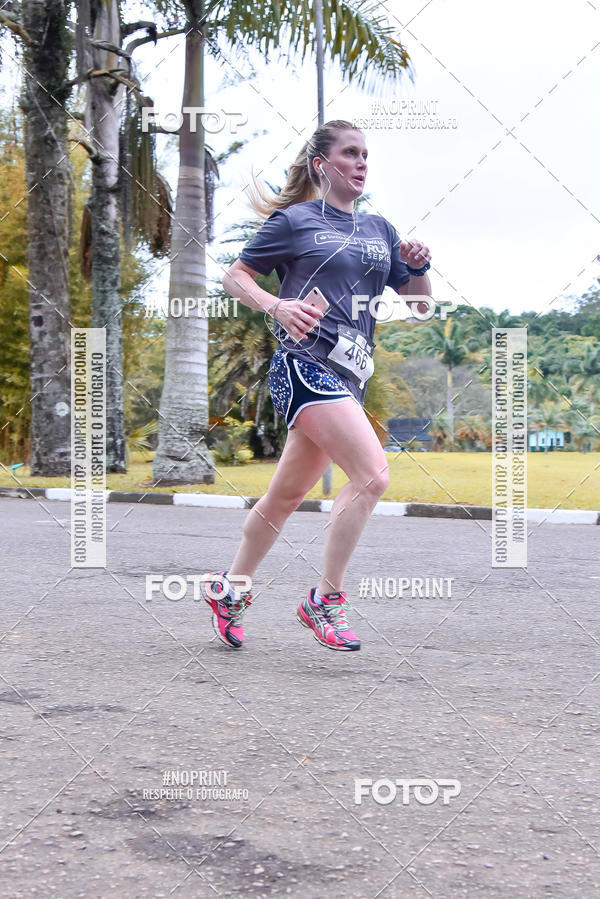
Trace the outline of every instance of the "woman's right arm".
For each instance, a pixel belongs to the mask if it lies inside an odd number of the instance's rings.
[[[255,281],[259,273],[249,267],[237,259],[223,277],[222,282],[224,289],[234,297],[238,298],[247,307],[266,313],[276,303],[278,298],[258,286]],[[301,301],[287,299],[277,305],[274,317],[296,341],[303,339],[323,315],[321,311],[310,305]]]
[[[250,308],[265,312],[273,305],[277,298],[257,285],[255,281],[259,273],[248,267],[238,259],[233,264],[223,277],[222,282],[224,289],[234,297],[239,298],[242,303]]]

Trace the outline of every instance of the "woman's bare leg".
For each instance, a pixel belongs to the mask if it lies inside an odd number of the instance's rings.
[[[242,540],[232,564],[228,570],[228,575],[245,575],[252,578],[258,566],[276,540],[284,523],[316,483],[329,463],[330,457],[298,428],[289,429],[284,448],[267,492],[249,512],[244,523]]]
[[[302,432],[343,470],[349,479],[336,496],[327,526],[322,575],[317,591],[322,594],[342,591],[345,572],[355,546],[375,505],[389,484],[389,471],[385,454],[377,437],[362,408],[353,400],[349,398],[338,402],[307,407],[298,414],[295,423],[297,429]]]

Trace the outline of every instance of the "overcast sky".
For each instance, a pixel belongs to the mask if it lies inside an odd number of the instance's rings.
[[[502,309],[543,311],[564,304],[564,295],[579,296],[600,277],[600,184],[597,161],[600,142],[597,87],[600,82],[600,9],[583,0],[563,4],[539,0],[509,0],[493,7],[470,0],[392,0],[383,7],[412,59],[414,82],[405,74],[397,85],[382,86],[372,95],[347,86],[335,70],[326,73],[326,119],[372,117],[378,99],[394,111],[401,101],[434,102],[438,121],[456,120],[456,129],[408,128],[408,117],[395,112],[390,128],[382,109],[376,127],[364,128],[370,155],[366,188],[374,211],[391,220],[403,238],[416,237],[429,246],[432,254],[431,278],[434,296]],[[216,242],[208,249],[212,257],[219,255],[219,239],[231,224],[250,215],[242,192],[253,166],[272,182],[282,183],[285,170],[316,125],[316,78],[312,59],[302,66],[275,60],[266,65],[255,54],[247,60],[237,55],[221,66],[209,58],[206,68],[206,107],[242,113],[249,118],[237,135],[249,141],[243,151],[223,168],[223,183],[216,195]],[[183,37],[173,37],[135,52],[143,89],[162,113],[180,109],[183,72]],[[224,150],[235,136],[225,131],[207,138],[217,152]],[[160,150],[174,191],[176,186],[176,155]],[[209,261],[209,272],[215,275],[219,269]],[[165,274],[154,283],[160,289]]]

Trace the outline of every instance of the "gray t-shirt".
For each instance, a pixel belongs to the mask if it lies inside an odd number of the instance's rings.
[[[313,331],[296,344],[276,322],[275,327],[281,346],[295,356],[322,364],[334,371],[346,384],[355,397],[362,403],[372,368],[373,335],[376,321],[368,308],[368,299],[381,295],[386,285],[396,289],[411,278],[400,255],[399,239],[393,226],[379,215],[356,213],[357,228],[351,238],[354,226],[352,214],[325,203],[325,221],[322,215],[322,200],[314,200],[293,205],[287,209],[274,211],[241,253],[240,260],[251,269],[267,276],[275,268],[281,283],[279,297],[303,300],[316,285],[329,301],[330,307]],[[352,314],[352,295],[366,298],[353,320]]]

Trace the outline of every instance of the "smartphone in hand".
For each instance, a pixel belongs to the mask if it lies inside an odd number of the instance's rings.
[[[317,308],[325,314],[329,308],[330,304],[318,287],[314,287],[304,299],[303,301]]]

